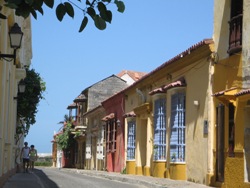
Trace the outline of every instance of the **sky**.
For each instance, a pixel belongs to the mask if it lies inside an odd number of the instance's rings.
[[[37,21],[32,18],[32,51],[33,55],[31,63],[31,68],[35,69],[46,83],[46,92],[43,94],[45,99],[40,102],[38,108],[38,112],[36,116],[36,123],[30,127],[29,135],[24,139],[30,144],[34,144],[39,153],[52,153],[52,143],[54,132],[58,132],[62,125],[57,123],[64,120],[64,115],[68,113],[67,106],[72,104],[74,99],[86,88],[105,78],[118,73],[123,70],[129,70],[143,72],[150,72],[170,59],[184,51],[188,48],[205,39],[212,38],[213,32],[213,0],[156,0],[152,1],[142,0],[123,0],[126,7],[124,14],[116,11],[116,7],[112,5],[107,7],[113,12],[112,24],[108,24],[106,29],[102,31],[97,29],[90,18],[89,23],[83,32],[78,32],[82,19],[82,14],[79,10],[75,10],[75,18],[73,19],[66,16],[62,22],[58,21],[55,14],[55,9],[44,9],[44,15],[38,15]]]

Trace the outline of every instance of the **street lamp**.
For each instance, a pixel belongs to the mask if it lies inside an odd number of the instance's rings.
[[[11,48],[15,49],[14,50],[13,54],[1,54],[0,52],[0,59],[2,58],[7,61],[11,61],[13,58],[14,60],[14,66],[16,62],[16,50],[20,48],[21,47],[21,43],[23,35],[23,33],[17,23],[15,23],[11,28],[9,32],[10,44]],[[10,58],[10,60],[6,59],[6,58]]]
[[[121,122],[118,118],[116,122],[118,127],[122,126],[121,125]]]
[[[26,86],[24,80],[23,79],[21,80],[20,81],[18,85],[18,93],[24,93],[25,91]],[[18,99],[18,96],[13,98],[16,99],[14,100]]]

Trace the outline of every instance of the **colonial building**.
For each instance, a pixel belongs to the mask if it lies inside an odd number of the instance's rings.
[[[26,75],[25,66],[29,66],[31,61],[32,56],[31,51],[31,30],[30,19],[28,18],[25,20],[19,17],[16,17],[14,11],[8,8],[3,7],[1,12],[7,16],[7,19],[0,19],[0,51],[1,55],[0,62],[0,126],[0,188],[7,179],[11,175],[16,172],[18,164],[20,164],[19,158],[20,150],[23,145],[23,138],[17,141],[15,138],[16,133],[16,129],[21,123],[17,117],[17,105],[18,85],[21,79],[25,78]],[[21,48],[15,50],[11,48],[10,43],[9,33],[11,29],[14,25],[16,26],[17,23],[23,33]],[[16,58],[2,57],[3,54],[8,55],[14,55],[14,50],[16,53]]]
[[[250,32],[250,28],[249,24],[250,20],[250,0],[223,0],[214,2],[214,30],[215,52],[214,57],[216,60],[214,66],[213,88],[214,104],[214,133],[213,143],[214,147],[213,154],[214,171],[211,171],[212,179],[215,185],[223,187],[250,187],[250,133],[249,118],[250,110],[249,106],[250,102],[250,73],[249,69],[250,61],[250,40],[249,36]]]
[[[97,155],[97,151],[103,151],[103,147],[101,150],[100,146],[102,146],[103,138],[99,138],[98,135],[100,136],[103,134],[101,118],[105,115],[101,108],[96,108],[101,105],[101,102],[128,86],[127,82],[116,75],[112,75],[84,89],[78,97],[74,101],[77,105],[77,112],[75,132],[76,136],[75,137],[77,141],[77,148],[76,167],[80,168],[91,169],[105,169],[104,165],[105,161],[105,157],[103,154]],[[92,118],[94,114],[96,117]]]
[[[211,60],[211,55],[213,55],[213,41],[209,39],[199,42],[160,66],[129,87],[122,91],[125,97],[125,110],[124,114],[125,120],[125,139],[126,145],[125,149],[126,157],[126,170],[128,174],[133,174],[175,179],[176,180],[188,180],[203,184],[208,183],[207,174],[213,166],[212,160],[212,149],[211,138],[213,133],[210,125],[211,117],[210,113],[212,108],[212,86],[213,64]]]

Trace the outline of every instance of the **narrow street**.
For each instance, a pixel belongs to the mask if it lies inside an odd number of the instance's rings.
[[[16,181],[17,186],[16,186],[14,187],[22,188],[36,187],[37,188],[70,188],[68,187],[77,188],[84,188],[82,187],[91,188],[118,188],[116,187],[123,188],[144,188],[145,186],[137,184],[130,184],[128,183],[115,181],[99,177],[95,177],[82,174],[78,174],[67,171],[62,170],[55,168],[38,168],[28,173],[19,173],[19,179],[9,181],[11,182]],[[14,188],[8,181],[4,187],[5,188]],[[31,178],[32,180],[33,178],[32,185],[28,185],[28,180],[29,182]],[[22,181],[19,180],[22,179]]]
[[[208,186],[187,181],[177,181],[166,178],[157,178],[150,176],[142,176],[132,175],[110,172],[90,170],[83,170],[72,168],[62,168],[62,169],[46,167],[39,167],[29,173],[18,173],[11,177],[6,183],[3,188],[66,188],[70,187],[75,188],[112,188],[116,187],[123,188],[161,188],[165,187],[170,188],[213,188]]]

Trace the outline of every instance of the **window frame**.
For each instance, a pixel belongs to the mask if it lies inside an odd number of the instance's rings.
[[[128,161],[135,160],[135,152],[136,136],[136,120],[134,119],[129,121],[128,120],[127,127],[127,159]]]
[[[167,156],[166,148],[167,140],[167,129],[166,131],[167,126],[166,117],[167,113],[166,108],[166,103],[167,101],[165,95],[163,96],[165,97],[160,97],[154,100],[154,134],[153,159],[155,161],[165,161]]]
[[[171,95],[171,108],[170,123],[170,127],[171,131],[170,132],[170,141],[169,145],[170,149],[170,162],[185,163],[186,161],[186,121],[185,123],[186,117],[186,95],[185,91],[177,91]]]

